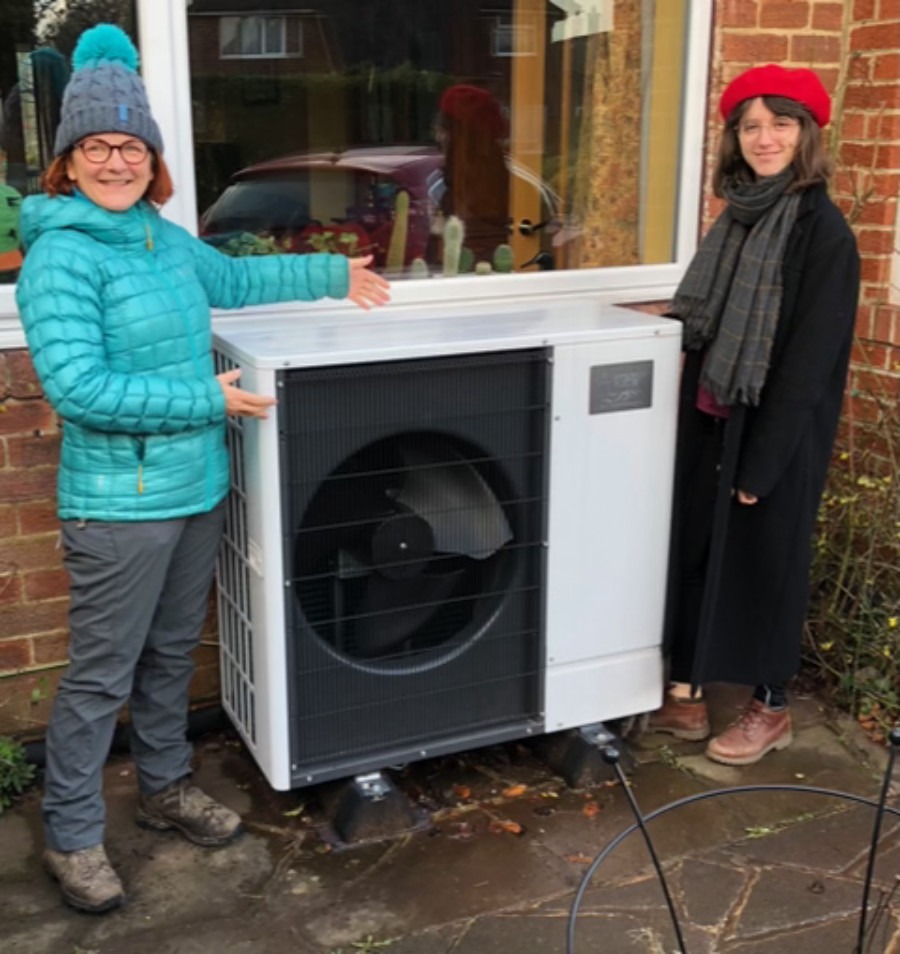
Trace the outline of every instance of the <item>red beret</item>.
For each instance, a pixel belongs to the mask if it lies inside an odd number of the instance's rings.
[[[829,122],[831,107],[831,100],[820,79],[812,70],[805,68],[790,69],[773,64],[750,68],[736,78],[725,88],[720,101],[720,111],[723,119],[727,119],[739,104],[748,99],[764,96],[778,96],[794,100],[806,107],[821,128]]]
[[[485,132],[497,139],[505,139],[508,135],[508,122],[499,103],[489,91],[472,85],[458,84],[448,88],[443,92],[439,104],[440,111],[459,122]]]

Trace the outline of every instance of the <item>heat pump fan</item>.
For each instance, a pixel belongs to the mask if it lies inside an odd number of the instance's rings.
[[[496,591],[504,561],[503,548],[514,536],[497,495],[470,459],[473,453],[442,436],[413,434],[385,439],[354,454],[325,479],[309,505],[297,533],[294,552],[297,601],[316,633],[340,654],[390,665],[451,644],[491,601],[485,595]]]
[[[339,315],[317,321],[273,318],[226,322],[216,332],[219,370],[240,365],[246,387],[278,397],[277,415],[267,421],[232,421],[229,428],[233,481],[218,579],[223,703],[275,788],[294,787],[478,746],[632,714],[654,706],[661,687],[660,652],[680,332],[676,323],[571,299],[537,309],[506,306],[489,315],[420,311],[352,321]]]

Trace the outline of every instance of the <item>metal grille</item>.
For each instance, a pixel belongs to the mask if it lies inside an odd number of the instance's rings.
[[[223,704],[236,724],[242,728],[248,741],[256,743],[256,705],[252,651],[253,633],[250,586],[250,568],[247,529],[247,509],[244,458],[244,433],[241,418],[227,418],[226,441],[230,460],[231,490],[226,503],[225,531],[217,562],[217,594],[220,649],[220,673]],[[233,369],[239,365],[217,351],[214,356],[217,374]]]
[[[522,725],[540,720],[543,658],[541,632],[546,504],[549,363],[545,350],[282,372],[279,381],[285,566],[290,567],[285,608],[291,693],[292,763],[306,781],[336,762],[350,768],[389,764],[391,754],[467,745],[472,740],[523,734]]]

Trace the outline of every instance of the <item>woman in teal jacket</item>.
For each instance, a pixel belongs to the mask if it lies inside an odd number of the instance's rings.
[[[212,362],[210,306],[232,308],[277,301],[346,297],[364,308],[387,301],[387,283],[368,269],[369,260],[326,255],[229,259],[161,217],[156,210],[173,192],[162,154],[162,139],[138,75],[136,50],[119,28],[103,24],[84,33],[76,49],[55,144],[55,158],[44,177],[45,194],[24,201],[21,229],[27,251],[16,294],[31,354],[47,397],[64,422],[58,493],[66,565],[71,581],[69,666],[59,686],[48,731],[44,815],[47,866],[70,905],[93,912],[109,910],[124,901],[124,890],[105,853],[101,775],[119,710],[129,702],[133,753],[139,782],[138,823],[154,829],[176,829],[197,844],[217,847],[241,831],[239,816],[192,785],[186,727],[189,685],[220,537],[229,479],[224,433],[226,415],[266,418],[272,400],[237,388],[239,369],[216,375]]]

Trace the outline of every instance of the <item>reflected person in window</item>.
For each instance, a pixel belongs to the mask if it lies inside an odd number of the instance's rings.
[[[662,708],[650,716],[650,727],[684,739],[704,740],[711,732],[702,685],[711,682],[727,682],[756,687],[737,719],[706,746],[707,757],[730,766],[750,764],[791,743],[792,729],[785,684],[797,672],[808,596],[812,537],[842,403],[859,294],[859,258],[853,233],[826,192],[830,164],[823,150],[821,127],[828,123],[831,103],[820,79],[810,70],[767,65],[744,72],[726,87],[719,104],[724,124],[713,190],[728,203],[699,248],[677,290],[670,313],[683,321],[685,357],[680,393],[674,517],[665,641],[672,682]]]
[[[139,788],[137,823],[154,830],[176,830],[203,847],[226,844],[241,832],[240,817],[191,784],[191,748],[186,739],[188,693],[222,528],[230,472],[224,440],[226,416],[265,418],[275,400],[239,388],[239,368],[215,374],[211,349],[210,306],[231,308],[277,301],[346,297],[364,309],[387,301],[387,283],[368,268],[370,260],[333,255],[228,258],[159,215],[158,209],[172,193],[160,131],[150,111],[132,43],[119,28],[104,24],[83,33],[76,48],[44,194],[23,201],[20,227],[27,251],[16,293],[30,351],[47,398],[64,422],[57,500],[70,585],[70,664],[59,685],[46,740],[45,863],[71,906],[98,913],[120,905],[125,891],[105,853],[102,771],[120,708],[129,703],[131,741]]]
[[[496,247],[509,241],[509,206],[510,176],[506,159],[506,141],[509,134],[508,121],[498,101],[489,91],[471,85],[457,84],[445,90],[439,102],[439,112],[435,125],[435,137],[444,155],[442,191],[438,199],[439,214],[434,232],[440,235],[442,225],[452,215],[461,219],[465,227],[465,246],[471,250],[476,261],[491,261]],[[440,261],[439,242],[432,242],[428,256],[431,261]]]

